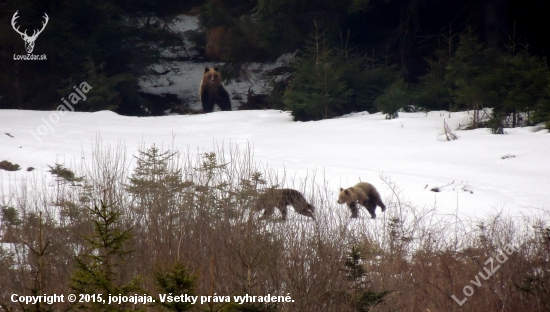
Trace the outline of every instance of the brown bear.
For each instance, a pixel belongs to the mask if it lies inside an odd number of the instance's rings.
[[[228,91],[224,87],[222,83],[222,77],[217,68],[210,68],[206,67],[203,77],[200,84],[199,93],[199,97],[201,101],[203,110],[206,113],[212,112],[216,103],[222,111],[231,111],[231,103]]]
[[[350,188],[344,189],[340,188],[340,192],[339,197],[337,202],[340,204],[346,203],[350,209],[352,213],[352,218],[358,218],[358,210],[357,203],[358,203],[367,209],[374,220],[376,217],[375,210],[376,206],[380,206],[383,212],[386,210],[386,207],[382,201],[378,192],[374,186],[369,183],[365,182],[361,182]]]
[[[271,188],[259,195],[255,203],[254,211],[258,211],[265,210],[262,219],[273,214],[275,207],[281,211],[283,221],[286,221],[287,217],[287,206],[289,205],[293,206],[296,212],[302,215],[315,219],[314,214],[315,207],[307,202],[303,195],[299,191],[292,189],[277,189]]]

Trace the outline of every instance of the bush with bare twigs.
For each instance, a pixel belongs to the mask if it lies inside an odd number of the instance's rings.
[[[424,311],[545,311],[550,310],[550,219],[547,212],[537,216],[519,218],[498,214],[478,220],[464,220],[456,216],[438,215],[435,208],[419,208],[407,200],[404,193],[390,177],[381,174],[378,189],[385,189],[386,213],[376,220],[364,218],[350,219],[346,210],[336,204],[337,190],[327,188],[327,182],[313,174],[296,182],[274,168],[254,163],[252,148],[216,147],[211,151],[163,150],[154,146],[139,150],[134,164],[127,164],[125,149],[104,147],[98,143],[93,149],[92,157],[75,170],[75,176],[83,177],[80,183],[24,184],[1,196],[0,255],[0,311],[27,311],[35,307],[11,301],[10,294],[70,294],[84,269],[100,260],[107,248],[90,250],[90,238],[97,237],[97,219],[89,208],[98,203],[117,208],[117,217],[111,228],[125,231],[123,255],[103,266],[117,265],[105,278],[112,278],[121,287],[131,283],[158,302],[132,306],[150,311],[392,311],[401,310]],[[289,210],[288,221],[264,220],[251,209],[256,198],[265,188],[297,188],[316,209],[315,220]],[[199,296],[222,296],[221,300],[178,305],[161,304],[160,299],[167,292]],[[515,249],[498,268],[487,274],[489,259],[494,259],[508,245]],[[292,297],[290,302],[258,302],[267,295]],[[41,311],[69,309],[67,302],[40,306]],[[240,305],[233,296],[246,296],[256,299]],[[461,307],[451,296],[467,299]],[[89,305],[90,310],[107,308]],[[474,290],[465,295],[466,285]]]

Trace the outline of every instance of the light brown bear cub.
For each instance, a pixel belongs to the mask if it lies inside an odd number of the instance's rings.
[[[258,197],[254,207],[254,211],[259,211],[264,210],[263,219],[267,216],[271,216],[276,208],[280,210],[282,214],[282,218],[285,222],[287,218],[287,206],[292,205],[296,212],[302,215],[315,219],[314,215],[315,207],[307,202],[303,195],[299,191],[292,189],[274,189],[272,188],[267,190]]]
[[[340,192],[338,202],[340,204],[346,203],[350,209],[352,213],[352,218],[358,218],[358,209],[357,205],[358,203],[367,209],[374,220],[376,217],[375,210],[376,206],[380,206],[383,212],[386,210],[386,206],[384,204],[381,200],[378,192],[374,186],[369,183],[365,182],[361,182],[350,188],[344,189],[340,188]]]
[[[231,111],[231,103],[228,91],[224,87],[222,83],[222,77],[217,68],[210,68],[206,67],[203,77],[200,84],[199,91],[199,97],[202,103],[202,106],[204,113],[209,113],[213,111],[215,105],[217,104],[222,111]]]

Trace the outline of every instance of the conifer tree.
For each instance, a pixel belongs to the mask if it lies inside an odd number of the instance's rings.
[[[283,101],[287,108],[291,110],[295,120],[300,121],[318,120],[330,118],[340,115],[343,110],[343,106],[347,103],[351,96],[351,92],[344,79],[344,74],[347,68],[340,57],[335,50],[325,44],[321,36],[315,36],[314,40],[306,49],[306,54],[295,63],[296,73],[293,79],[290,83],[283,97]]]
[[[367,273],[362,264],[363,258],[359,246],[353,245],[350,252],[347,255],[344,262],[346,275],[347,279],[352,283],[350,294],[351,302],[354,308],[353,311],[362,312],[368,312],[375,306],[384,303],[384,297],[391,291],[374,292],[368,289],[365,280]]]
[[[535,109],[534,118],[534,122],[537,123],[539,122],[544,123],[547,129],[550,129],[550,85],[545,88],[544,98],[540,99],[537,103]]]
[[[503,67],[502,74],[505,84],[502,89],[504,93],[502,103],[498,109],[503,112],[506,116],[511,115],[511,121],[508,126],[512,127],[521,126],[520,121],[524,117],[520,115],[524,113],[526,119],[524,123],[528,125],[532,123],[531,111],[535,110],[535,106],[548,96],[545,91],[550,82],[550,76],[544,60],[530,54],[527,46],[525,48],[514,54],[510,54],[503,57]]]
[[[44,242],[44,234],[42,212],[40,211],[39,216],[38,234],[37,241],[32,243],[25,241],[25,245],[29,248],[32,253],[33,257],[36,257],[36,263],[32,264],[33,269],[32,274],[34,275],[32,288],[30,286],[30,293],[34,296],[38,296],[42,295],[48,291],[46,286],[48,259],[47,255],[51,252],[49,249],[51,241],[48,240]],[[55,311],[50,304],[42,302],[36,302],[35,304],[26,307],[22,307],[22,310],[26,312],[48,312]]]
[[[375,103],[377,107],[382,113],[386,114],[386,118],[389,119],[397,118],[399,110],[406,107],[409,100],[408,90],[404,81],[402,78],[398,79],[392,84],[387,88],[386,92],[375,99]]]
[[[195,295],[194,291],[195,283],[195,278],[189,274],[187,268],[179,262],[175,262],[168,271],[158,271],[154,274],[161,294],[170,294],[177,296],[184,294],[191,295]],[[171,311],[175,311],[179,312],[191,310],[192,308],[192,304],[187,302],[163,302],[162,306]]]
[[[132,252],[124,247],[131,236],[132,227],[125,227],[121,225],[121,210],[112,205],[103,202],[88,209],[93,224],[94,232],[89,236],[84,237],[85,241],[85,250],[75,256],[76,266],[70,283],[70,287],[75,295],[94,295],[94,298],[84,302],[76,301],[70,308],[76,311],[113,311],[144,310],[139,304],[131,303],[108,304],[108,295],[132,295],[137,294],[142,295],[143,291],[140,286],[142,280],[138,277],[133,277],[129,281],[125,281],[119,270],[124,263],[124,257]]]
[[[223,204],[228,198],[231,186],[222,173],[228,169],[228,163],[220,163],[215,152],[207,152],[202,155],[202,161],[199,167],[195,168],[198,179],[199,185],[196,189],[197,193],[193,203],[194,208],[200,215],[206,219],[222,219],[224,210],[222,208]]]
[[[446,49],[437,49],[433,58],[427,58],[426,61],[429,66],[429,72],[423,76],[419,78],[419,82],[413,94],[416,105],[417,105],[426,110],[440,110],[451,109],[451,105],[454,104],[451,94],[451,84],[449,80],[445,78],[446,70],[451,54],[451,48],[450,46]],[[452,42],[452,37],[448,41],[449,46]]]
[[[358,246],[353,245],[348,255],[347,255],[344,263],[345,267],[346,275],[351,282],[352,280],[354,290],[360,289],[364,287],[364,283],[363,279],[367,273],[361,263],[363,257],[362,256]]]
[[[169,225],[168,230],[180,221],[176,217],[177,209],[181,200],[183,190],[187,185],[182,179],[181,170],[174,162],[175,152],[167,151],[162,151],[154,145],[145,151],[141,150],[138,151],[139,155],[135,157],[137,161],[134,171],[130,178],[126,188],[130,194],[132,194],[135,202],[134,209],[137,209],[137,214],[144,214],[146,217],[139,220],[138,224],[145,227],[146,231],[153,230],[162,230],[161,223]]]
[[[489,72],[490,69],[495,70],[496,65],[494,51],[485,47],[471,31],[461,35],[458,48],[449,61],[445,78],[453,82],[453,94],[457,103],[464,107],[479,109],[483,106],[490,107],[495,103],[495,95],[496,89],[494,86],[496,76],[491,76],[495,72]]]
[[[131,193],[135,195],[138,200],[144,205],[150,205],[154,202],[162,198],[167,199],[182,191],[186,184],[183,182],[180,169],[174,166],[173,161],[176,153],[169,151],[162,152],[159,148],[154,145],[145,151],[139,150],[139,156],[136,156],[137,164],[127,186],[127,190]]]

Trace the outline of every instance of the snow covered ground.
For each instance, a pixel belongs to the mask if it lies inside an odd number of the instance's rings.
[[[17,181],[51,179],[48,166],[57,163],[74,168],[83,160],[90,159],[92,148],[98,140],[104,145],[116,146],[121,143],[126,147],[129,162],[140,147],[148,147],[153,144],[167,148],[174,147],[192,152],[216,150],[216,145],[235,146],[244,149],[249,145],[253,148],[255,161],[276,168],[298,182],[313,177],[333,191],[334,203],[339,188],[351,186],[360,181],[369,181],[377,187],[383,198],[390,198],[393,192],[381,178],[383,176],[395,183],[401,191],[400,195],[419,208],[435,208],[438,215],[455,214],[466,218],[479,217],[503,211],[513,215],[536,214],[550,210],[550,136],[547,130],[536,131],[533,127],[506,129],[508,135],[492,135],[485,129],[466,131],[454,130],[468,122],[469,115],[465,112],[401,113],[399,119],[387,120],[380,114],[357,113],[339,118],[313,122],[293,122],[289,113],[274,110],[218,112],[204,115],[186,115],[142,118],[120,116],[112,112],[80,113],[68,112],[64,117],[55,112],[8,110],[0,110],[0,159],[19,164],[23,169],[14,173],[0,170],[0,205],[12,199]],[[157,94],[170,93],[175,94],[192,108],[199,109],[198,89],[205,67],[222,66],[218,63],[183,62],[177,61],[169,63],[171,69],[167,74],[153,78],[144,76],[139,83],[144,91]],[[246,92],[249,88],[259,94],[267,88],[263,74],[267,70],[287,64],[294,54],[288,54],[269,64],[248,64],[249,79],[225,85],[232,97]],[[197,17],[182,15],[171,27],[183,34],[198,27]],[[444,119],[460,138],[454,141],[447,141],[443,133]],[[188,55],[196,56],[192,46],[187,46],[185,51],[165,51],[176,56]],[[367,219],[366,210],[361,210],[360,215]],[[24,171],[28,167],[35,167],[33,172]],[[159,65],[159,73],[167,70]],[[234,109],[239,101],[233,100]]]
[[[399,119],[387,120],[380,114],[358,113],[339,118],[312,122],[293,122],[289,113],[275,110],[218,112],[201,115],[186,115],[142,118],[121,116],[107,111],[92,113],[68,112],[65,116],[51,117],[55,112],[39,111],[1,110],[0,115],[0,159],[19,164],[22,170],[14,172],[0,170],[1,193],[0,204],[11,200],[16,182],[33,179],[51,178],[48,166],[60,163],[73,168],[82,160],[91,158],[91,150],[97,140],[113,147],[123,142],[129,162],[141,146],[149,147],[153,144],[167,148],[174,147],[192,152],[216,150],[215,145],[236,146],[244,150],[248,144],[253,147],[254,161],[274,167],[299,181],[315,175],[318,183],[326,183],[336,202],[338,187],[349,187],[360,181],[369,181],[377,187],[383,198],[391,197],[391,189],[381,180],[380,175],[386,176],[398,186],[403,197],[419,208],[435,208],[438,214],[457,214],[466,218],[479,217],[501,211],[514,215],[523,214],[537,214],[550,208],[550,161],[550,136],[547,130],[536,131],[531,127],[506,129],[507,135],[492,135],[485,129],[467,131],[455,130],[459,124],[465,124],[469,116],[466,112],[401,113]],[[444,119],[460,138],[454,141],[447,141],[443,133]],[[361,210],[360,217],[368,218],[367,210]],[[27,172],[26,167],[35,167],[35,171]]]

